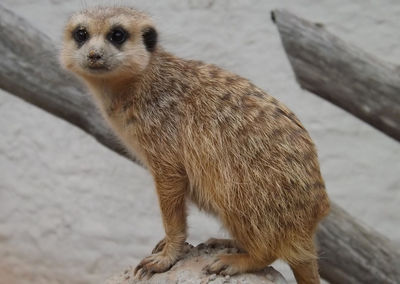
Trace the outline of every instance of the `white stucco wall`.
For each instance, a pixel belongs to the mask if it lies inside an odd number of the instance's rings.
[[[163,234],[156,197],[150,176],[142,169],[106,149],[80,130],[4,92],[0,93],[0,283],[100,283],[106,277],[128,265],[133,265],[148,253]],[[134,1],[96,1],[101,4],[127,3],[150,12],[158,22],[163,46],[182,57],[199,59],[217,64],[245,76],[285,103],[299,116],[317,144],[323,173],[331,199],[337,202],[360,220],[400,244],[399,214],[400,196],[400,144],[336,107],[301,89],[297,85],[281,44],[277,30],[270,20],[269,11],[274,8],[284,7],[307,19],[324,23],[330,31],[387,61],[400,63],[400,2],[396,0],[375,1],[353,0],[318,1],[314,0],[280,1],[276,0],[256,1],[219,0],[215,1],[187,1],[183,0],[153,1],[138,0]],[[63,25],[70,13],[96,2],[80,0],[67,1],[57,0],[1,0],[1,3],[27,19],[35,26],[59,42]],[[196,243],[223,232],[215,221],[193,210],[189,221],[191,242]]]

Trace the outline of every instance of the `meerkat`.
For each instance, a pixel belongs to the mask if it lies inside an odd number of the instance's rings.
[[[319,165],[315,147],[308,133],[295,115],[284,105],[246,79],[213,65],[179,58],[165,51],[159,43],[155,25],[147,14],[129,7],[96,7],[73,15],[66,26],[60,59],[63,66],[74,73],[86,83],[106,120],[128,150],[144,164],[153,176],[166,236],[156,247],[151,255],[143,259],[135,270],[136,278],[150,277],[154,273],[165,272],[179,260],[183,253],[187,235],[186,212],[186,201],[190,200],[201,209],[218,217],[234,240],[211,240],[210,242],[239,246],[241,250],[237,253],[216,255],[215,261],[205,267],[205,272],[226,275],[257,271],[266,267],[277,259],[282,259],[291,266],[298,283],[319,283],[318,265],[313,238],[317,223],[329,212],[329,203]]]

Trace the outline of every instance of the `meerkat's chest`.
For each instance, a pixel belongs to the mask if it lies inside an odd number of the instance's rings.
[[[133,115],[119,114],[107,114],[106,119],[116,135],[124,145],[131,154],[140,160],[143,164],[147,165],[147,161],[146,157],[145,152],[140,142],[138,135],[138,127],[136,124],[136,119]]]

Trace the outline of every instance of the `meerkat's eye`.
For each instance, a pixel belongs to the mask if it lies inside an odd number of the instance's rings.
[[[78,28],[73,32],[73,36],[76,42],[81,45],[89,38],[89,35],[86,29],[81,27],[79,28]]]
[[[120,28],[115,28],[108,34],[107,39],[112,43],[118,45],[120,45],[125,42],[128,36],[128,34],[124,29]]]

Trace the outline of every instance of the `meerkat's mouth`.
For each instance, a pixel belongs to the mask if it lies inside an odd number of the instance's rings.
[[[100,65],[102,66],[88,66],[88,69],[93,70],[108,70],[110,69],[106,66]]]
[[[86,69],[90,71],[91,72],[100,73],[109,71],[112,69],[108,66],[103,64],[90,64],[86,66]]]

